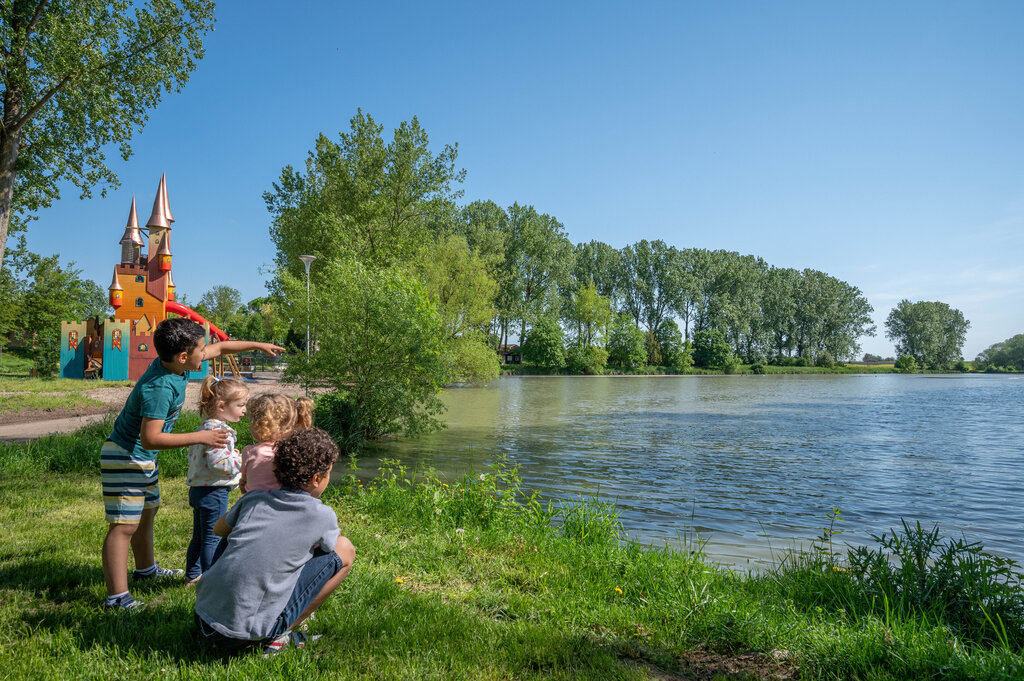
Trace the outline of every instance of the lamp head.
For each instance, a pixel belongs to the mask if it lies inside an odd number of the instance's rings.
[[[311,262],[315,260],[317,256],[313,255],[300,255],[299,259],[303,261],[307,277],[310,270],[310,266]]]

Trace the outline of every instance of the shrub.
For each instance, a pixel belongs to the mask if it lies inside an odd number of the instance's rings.
[[[965,373],[970,371],[970,367],[966,363],[964,360],[958,360],[954,366],[954,370],[961,373]]]
[[[820,353],[815,360],[815,366],[825,368],[833,368],[836,364],[834,357],[827,351]]]
[[[522,345],[522,351],[524,360],[545,368],[559,369],[565,366],[565,351],[563,343],[563,331],[558,321],[548,316],[537,320],[533,327],[528,331]]]
[[[581,347],[577,345],[570,348],[566,357],[566,366],[570,372],[575,374],[602,375],[608,359],[608,352],[602,348],[594,347]]]
[[[331,392],[316,396],[315,424],[331,435],[338,445],[342,453],[354,453],[360,450],[365,441],[358,410],[349,397],[337,392]]]
[[[901,373],[914,373],[919,372],[920,368],[915,358],[908,354],[904,354],[897,360],[894,366],[895,370]]]
[[[758,362],[751,365],[751,373],[756,374],[762,375],[766,373],[766,369],[763,363]]]
[[[716,329],[697,331],[694,336],[694,343],[693,358],[696,365],[700,367],[719,369],[724,368],[730,360],[732,353],[723,333]]]
[[[884,607],[903,614],[909,612],[923,614],[952,628],[961,638],[983,644],[1019,645],[1024,643],[1024,602],[1022,596],[1024,575],[1017,571],[1018,565],[1013,561],[984,552],[980,543],[969,543],[965,539],[940,541],[938,525],[926,532],[918,521],[914,527],[902,520],[902,532],[872,536],[881,547],[877,550],[861,547],[852,548],[849,554],[850,573],[865,597],[878,608]]]

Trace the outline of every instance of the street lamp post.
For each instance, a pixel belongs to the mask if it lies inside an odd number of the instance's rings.
[[[307,309],[306,332],[306,344],[307,366],[307,371],[305,391],[308,398],[309,393],[309,381],[308,377],[310,350],[310,327],[309,323],[310,303],[310,264],[316,259],[316,255],[300,255],[299,258],[303,261],[305,269],[307,289]]]

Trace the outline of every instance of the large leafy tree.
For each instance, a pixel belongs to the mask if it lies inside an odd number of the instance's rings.
[[[608,361],[624,368],[631,368],[643,365],[647,362],[646,343],[646,334],[635,325],[635,320],[627,313],[620,313],[610,321],[606,347],[608,354]]]
[[[238,290],[226,285],[215,285],[201,297],[196,309],[202,313],[208,313],[209,319],[222,328],[226,328],[242,310],[241,294]]]
[[[558,290],[567,283],[572,264],[573,250],[562,224],[552,216],[538,213],[533,206],[523,206],[516,203],[507,209],[508,219],[506,225],[504,271],[499,279],[499,304],[509,316],[509,321],[518,322],[520,338],[525,338],[528,325],[537,319],[559,309]]]
[[[565,318],[576,346],[588,348],[596,345],[613,314],[608,298],[598,293],[596,286],[592,283],[582,287],[571,297],[566,306],[566,314]]]
[[[79,187],[87,197],[96,185],[118,186],[118,178],[105,162],[106,147],[114,144],[125,160],[131,155],[130,140],[135,131],[141,129],[165,92],[181,90],[203,54],[202,36],[213,26],[213,0],[154,0],[141,7],[124,0],[5,0],[0,5],[0,87],[3,93],[0,132],[0,262],[2,266],[9,228],[21,229],[31,213],[59,198],[60,183],[68,181]]]
[[[58,256],[43,257],[23,250],[10,264],[13,272],[20,273],[13,285],[18,291],[18,308],[13,331],[23,334],[28,342],[39,376],[51,376],[57,372],[60,355],[60,325],[62,321],[81,320],[96,316],[105,316],[109,310],[106,292],[95,282],[81,277],[81,271],[71,263],[62,266]]]
[[[500,369],[497,353],[488,344],[485,330],[493,316],[493,301],[496,285],[488,273],[485,261],[471,251],[464,237],[453,235],[440,235],[436,241],[426,244],[420,254],[419,272],[431,300],[436,304],[449,345],[454,375],[459,380],[489,380],[496,377]]]
[[[635,244],[633,248],[636,254],[636,274],[642,320],[650,331],[655,331],[668,316],[673,305],[682,295],[682,271],[677,248],[668,246],[663,240],[648,241],[642,240]]]
[[[961,312],[945,303],[934,301],[913,302],[904,299],[890,312],[885,323],[887,337],[895,343],[897,355],[910,355],[922,366],[931,369],[946,369],[962,358],[961,352],[970,323]]]
[[[383,127],[360,110],[350,121],[350,130],[340,134],[337,143],[320,134],[307,158],[305,174],[287,165],[272,190],[263,194],[272,217],[271,236],[277,248],[277,264],[296,277],[306,276],[299,255],[308,254],[319,256],[309,275],[314,283],[330,262],[355,257],[364,264],[379,267],[402,266],[414,262],[422,243],[429,239],[437,223],[448,223],[443,214],[455,212],[455,200],[462,194],[455,186],[462,182],[465,172],[456,168],[457,145],[446,145],[436,154],[429,150],[429,137],[415,117],[396,128],[389,142],[382,137]]]
[[[619,251],[604,242],[593,240],[586,243],[576,244],[574,248],[575,254],[572,275],[576,291],[591,283],[595,288],[597,293],[606,298],[614,305],[618,297]]]

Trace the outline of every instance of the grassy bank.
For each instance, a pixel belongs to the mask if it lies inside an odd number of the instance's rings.
[[[919,599],[906,584],[894,591],[830,550],[826,532],[813,554],[757,576],[741,576],[707,563],[700,554],[623,543],[613,506],[579,499],[555,509],[519,492],[515,470],[500,467],[457,482],[411,475],[394,463],[363,488],[353,479],[330,488],[324,498],[336,508],[342,529],[357,547],[358,559],[350,577],[322,609],[310,629],[326,637],[303,651],[292,650],[269,661],[250,655],[227,659],[215,658],[197,642],[191,623],[192,591],[181,586],[145,587],[134,594],[149,604],[144,612],[128,617],[103,612],[99,548],[105,533],[95,453],[110,424],[100,424],[74,435],[53,437],[30,444],[0,446],[0,667],[5,678],[106,678],[601,679],[1021,679],[1024,675],[1021,599],[1019,585],[1004,593],[968,569],[944,573],[947,586],[957,574],[993,619]],[[161,455],[163,507],[155,536],[158,558],[166,565],[181,566],[191,527],[182,451]],[[195,427],[197,416],[184,413],[181,429]],[[871,574],[884,574],[878,563]]]
[[[866,365],[850,364],[831,367],[762,365],[764,374],[887,374],[894,373],[893,365]],[[681,373],[674,372],[665,367],[646,366],[629,369],[623,369],[616,367],[607,367],[603,375],[632,375],[636,376],[659,375],[723,375],[723,371],[691,367]],[[501,366],[501,375],[512,376],[551,375],[573,375],[564,370],[552,370],[528,364],[511,364]],[[752,374],[756,373],[749,364],[738,365],[733,374]]]

